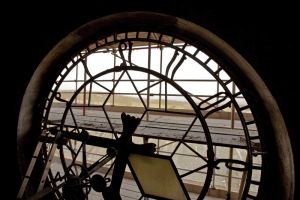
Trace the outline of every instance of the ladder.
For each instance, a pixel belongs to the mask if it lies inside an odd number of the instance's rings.
[[[55,152],[57,148],[59,138],[61,138],[61,132],[57,130],[55,137],[51,137],[47,136],[49,134],[49,130],[43,130],[38,142],[31,160],[26,172],[25,176],[22,182],[21,186],[17,195],[17,199],[22,199],[24,194],[32,175],[33,170],[36,164],[36,162],[43,149],[43,144],[48,143],[51,145],[50,149],[47,154],[44,165],[44,169],[41,177],[39,183],[38,187],[37,192],[39,192],[43,189],[45,182],[47,178],[51,163],[53,159]]]

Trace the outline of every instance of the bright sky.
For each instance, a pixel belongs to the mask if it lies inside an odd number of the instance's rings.
[[[187,56],[187,57],[181,65],[175,74],[174,80],[187,79],[190,81],[177,81],[178,84],[187,91],[192,94],[203,95],[213,95],[217,93],[217,83],[212,75],[202,66],[194,60]],[[87,65],[90,72],[93,76],[104,70],[112,68],[114,65],[114,56],[109,52],[98,52],[88,56],[87,61]],[[141,67],[148,68],[148,49],[132,50],[132,63]],[[151,69],[160,73],[160,49],[156,48],[151,48]],[[146,87],[148,74],[131,70],[129,73],[132,79],[145,79],[145,81],[136,82],[136,87],[140,90]],[[174,54],[174,49],[165,47],[163,50],[162,69],[161,73],[165,74],[168,65]],[[119,83],[115,90],[116,93],[120,92],[135,93],[135,89],[129,81]],[[75,91],[75,82],[63,82],[59,90],[64,90]],[[77,68],[78,72],[78,80],[84,80],[84,68],[82,63],[79,63]],[[107,92],[106,90],[94,83],[92,83],[92,92]],[[176,65],[182,57],[182,53],[179,53],[172,65],[170,69],[169,76]],[[76,67],[68,75],[65,80],[76,80]],[[207,65],[208,67],[214,71],[218,68],[218,64],[212,60],[210,60]],[[207,55],[201,52],[200,52],[195,56],[203,62],[204,62],[208,59]],[[113,85],[113,81],[99,82],[99,83],[109,89],[112,89]],[[113,80],[113,72],[97,79],[98,80]],[[179,94],[179,92],[174,88],[168,85],[168,94]],[[159,93],[159,84],[151,88],[150,93]],[[222,70],[220,73],[220,78],[226,80],[230,77]],[[195,48],[187,46],[185,50],[191,53],[195,53]],[[116,60],[116,66],[118,66],[122,63],[122,59],[118,58]],[[124,75],[121,80],[129,80],[128,76]],[[121,73],[115,73],[115,79],[118,79]],[[228,84],[228,89],[232,89],[232,84]],[[209,81],[196,81],[196,79],[207,80]],[[164,94],[164,84],[162,84],[162,91]],[[127,52],[124,51],[125,58],[127,58]],[[151,75],[150,79],[158,79]],[[175,97],[172,98],[179,100],[181,98]],[[224,91],[220,86],[220,91]],[[86,90],[90,90],[88,86]],[[119,57],[119,52],[116,53]],[[81,82],[78,87],[82,84]],[[153,84],[154,82],[149,83]]]

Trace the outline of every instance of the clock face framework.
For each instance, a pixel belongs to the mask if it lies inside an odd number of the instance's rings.
[[[79,183],[80,187],[74,190],[85,196],[92,195],[91,191],[96,189],[92,185],[94,173],[102,172],[107,185],[111,184],[115,157],[106,162],[95,170],[89,167],[96,163],[105,160],[109,154],[110,145],[114,146],[114,141],[120,140],[122,133],[121,112],[129,113],[141,120],[132,138],[135,143],[156,143],[156,149],[155,154],[164,154],[174,161],[176,173],[185,189],[190,177],[197,173],[201,172],[202,176],[195,176],[199,187],[193,194],[200,199],[204,198],[212,184],[214,173],[221,165],[231,173],[239,172],[243,177],[239,183],[239,197],[255,199],[259,192],[263,156],[268,153],[263,149],[260,134],[250,107],[247,102],[246,90],[240,80],[236,80],[236,75],[230,71],[230,64],[221,61],[202,44],[178,33],[151,28],[129,26],[120,28],[120,31],[114,29],[109,30],[69,52],[67,57],[55,65],[59,72],[52,84],[45,101],[40,125],[43,136],[52,138],[56,142],[51,143],[40,140],[45,162],[45,166],[49,165],[50,169],[44,170],[41,182],[47,182],[51,188],[57,187],[62,183],[66,185],[52,191],[56,197],[67,195],[71,180],[70,175]],[[240,148],[245,155],[239,158],[227,157],[219,156],[216,150],[216,146],[227,147],[232,151]],[[196,165],[184,167],[186,160],[177,156],[187,149],[194,158]],[[95,146],[100,157],[96,158],[86,149]],[[212,125],[217,122],[226,121],[224,130]],[[57,166],[46,160],[51,156],[57,158]],[[87,142],[85,137],[94,138],[97,144]],[[40,191],[43,191],[44,184],[39,184]],[[218,128],[225,133],[218,134]],[[140,191],[142,197],[148,195]],[[168,145],[167,151],[161,150]],[[58,149],[52,151],[53,146]]]

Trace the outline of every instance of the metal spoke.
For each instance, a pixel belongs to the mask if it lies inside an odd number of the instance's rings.
[[[136,92],[136,93],[141,101],[145,109],[147,109],[147,107],[145,103],[138,90],[136,86],[129,73],[126,69],[125,71],[131,82]]]
[[[156,82],[157,83],[152,84],[149,86],[148,86],[145,88],[137,92],[139,93],[139,94],[157,85],[162,83],[163,81],[164,80],[160,80]]]
[[[125,73],[125,71],[123,71],[119,78],[116,82],[111,91],[108,95],[103,104],[103,106],[105,106],[108,100],[114,91],[121,79]]]
[[[191,175],[191,174],[199,171],[209,166],[210,165],[206,164],[202,166],[188,172],[181,175],[179,176],[182,178],[186,176]]]
[[[78,132],[79,134],[80,132],[80,131],[76,121],[75,116],[72,110],[72,109],[71,105],[69,110],[71,114],[75,127]]]
[[[104,113],[107,120],[114,135],[115,139],[118,139],[118,135],[117,134],[114,130],[114,128],[107,113],[105,109],[103,108],[105,107],[102,108]]]
[[[172,158],[180,146],[184,141],[185,138],[190,131],[197,119],[197,117],[195,117],[185,133],[175,148],[171,155]]]
[[[185,142],[183,142],[183,144],[198,156],[203,160],[206,162],[208,162],[207,158],[203,156],[196,151],[190,146]]]
[[[75,162],[79,154],[82,147],[83,147],[83,143],[81,143],[80,148],[79,146],[78,150],[75,155],[70,165],[69,166],[69,167],[73,165],[74,165]]]

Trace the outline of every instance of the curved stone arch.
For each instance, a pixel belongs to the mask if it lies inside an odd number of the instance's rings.
[[[60,64],[66,62],[68,57],[72,56],[77,51],[108,31],[121,31],[125,29],[138,27],[147,30],[157,29],[161,31],[167,30],[172,30],[174,34],[183,37],[188,41],[203,48],[216,60],[224,64],[227,72],[245,88],[249,89],[247,98],[250,104],[258,103],[253,107],[255,115],[263,114],[260,118],[262,122],[260,125],[265,127],[264,135],[267,148],[269,148],[271,153],[268,162],[277,165],[271,171],[276,173],[277,178],[271,180],[276,180],[277,188],[281,190],[276,193],[283,199],[292,199],[294,188],[294,173],[292,152],[287,130],[284,121],[277,104],[271,93],[263,81],[248,62],[237,52],[225,42],[217,36],[205,29],[188,21],[179,18],[157,13],[143,12],[129,12],[127,13],[121,13],[100,18],[86,24],[80,27],[71,33],[55,46],[40,63],[31,80],[27,88],[23,99],[19,117],[18,128],[17,148],[19,153],[24,149],[24,144],[32,144],[30,137],[37,137],[39,124],[35,123],[40,120],[43,106],[49,86],[47,81],[53,82],[62,68]],[[19,159],[19,163],[24,163],[28,162],[28,156],[20,154]],[[25,171],[21,167],[20,171]],[[267,179],[266,184],[270,184]],[[140,21],[141,17],[144,20]]]

